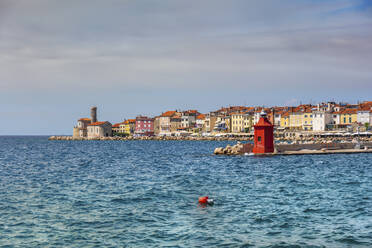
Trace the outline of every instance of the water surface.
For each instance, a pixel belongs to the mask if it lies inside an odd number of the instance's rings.
[[[224,146],[230,142],[194,141],[48,141],[46,137],[0,137],[0,247],[203,247],[372,247],[372,154],[283,156],[271,157],[234,156],[229,157],[210,155],[216,146]],[[207,195],[215,199],[215,206],[203,208],[197,204],[198,196]]]

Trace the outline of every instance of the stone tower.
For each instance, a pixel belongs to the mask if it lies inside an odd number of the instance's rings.
[[[97,107],[92,107],[91,110],[91,123],[97,122]]]

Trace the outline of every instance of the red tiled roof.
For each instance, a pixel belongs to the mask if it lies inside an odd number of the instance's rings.
[[[95,122],[87,125],[90,126],[98,126],[102,125],[106,123],[106,121],[103,121],[99,122]]]
[[[356,114],[357,112],[357,110],[355,109],[346,109],[342,111],[341,110],[341,114]]]
[[[91,119],[89,118],[81,118],[77,121],[91,121]]]
[[[195,110],[189,110],[185,112],[192,113],[197,113],[199,111]]]
[[[197,116],[196,119],[202,120],[205,119],[205,115],[203,114],[201,114]]]
[[[364,106],[360,108],[359,107],[358,111],[370,111],[371,109],[372,108],[368,106]]]
[[[171,117],[177,112],[175,111],[168,111],[164,113],[160,116],[163,117]]]

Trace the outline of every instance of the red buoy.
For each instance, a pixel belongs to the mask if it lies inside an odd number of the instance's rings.
[[[199,202],[201,204],[207,204],[208,202],[208,196],[202,196],[204,197],[199,197],[198,203]]]

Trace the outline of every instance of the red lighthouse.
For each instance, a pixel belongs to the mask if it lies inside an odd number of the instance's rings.
[[[267,118],[266,112],[262,111],[260,115],[261,115],[259,120],[255,126],[254,124],[254,144],[253,153],[257,154],[268,153],[273,153],[274,151],[274,143],[273,126]]]

